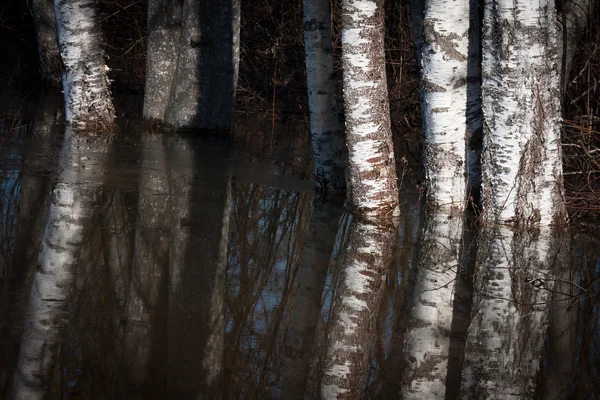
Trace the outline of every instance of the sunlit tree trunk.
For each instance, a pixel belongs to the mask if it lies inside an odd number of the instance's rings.
[[[433,213],[429,218],[424,234],[422,246],[420,251],[421,257],[414,292],[414,303],[411,313],[411,320],[405,341],[404,351],[406,367],[403,376],[402,393],[404,399],[444,399],[446,395],[446,382],[447,378],[454,305],[455,286],[461,263],[460,256],[463,221],[460,216],[450,217],[444,213]]]
[[[29,313],[21,343],[18,365],[14,378],[13,396],[19,399],[43,399],[49,387],[49,380],[59,344],[59,338],[67,316],[67,302],[77,269],[78,254],[84,245],[96,199],[96,194],[104,168],[104,160],[107,149],[107,144],[96,142],[89,142],[68,128],[66,133],[60,160],[61,173],[54,190],[38,261],[38,265],[29,297]]]
[[[56,23],[53,0],[33,0],[31,3],[31,13],[33,18],[38,50],[38,54],[40,65],[40,74],[43,80],[54,86],[59,87],[61,83],[61,61],[58,46]]]
[[[284,345],[284,357],[281,382],[281,397],[288,399],[303,399],[311,364],[314,354],[316,332],[320,319],[323,292],[340,220],[340,211],[322,202],[319,198],[314,198],[311,215],[311,221],[302,255],[302,259],[297,279],[297,284],[290,313],[290,320]]]
[[[466,160],[467,118],[466,114],[467,102],[467,80],[469,25],[469,0],[452,1],[448,0],[426,0],[424,10],[421,85],[422,107],[427,193],[429,204],[444,209],[463,210],[466,200]]]
[[[311,128],[311,135],[314,157],[314,163],[315,179],[322,190],[343,192],[346,185],[342,149],[341,133],[336,102],[336,83],[333,68],[333,51],[331,25],[331,9],[329,1],[319,0],[304,0],[303,4],[304,10],[304,36],[306,60],[307,82],[309,101]]]
[[[399,214],[397,180],[391,131],[385,67],[384,44],[384,0],[343,0],[342,5],[342,40],[343,78],[347,144],[349,153],[351,194],[353,206],[357,214],[366,219],[391,218]]]
[[[353,399],[364,398],[363,390],[372,339],[375,327],[379,305],[385,284],[385,276],[393,255],[396,230],[374,225],[353,221],[350,227],[341,266],[342,270],[339,286],[336,291],[327,340],[327,350],[323,365],[322,381],[320,390],[323,399]]]
[[[475,288],[476,298],[473,309],[471,324],[468,331],[462,380],[461,398],[514,399],[533,398],[536,388],[547,327],[549,304],[553,287],[553,263],[556,254],[550,230],[545,228],[536,233],[526,232],[516,233],[502,226],[487,229],[480,243]]]
[[[240,0],[184,0],[182,11],[182,24],[179,39],[177,64],[171,88],[169,104],[165,113],[165,122],[177,128],[194,129],[229,129],[238,74],[239,54]]]
[[[182,17],[181,2],[177,0],[150,0],[148,4],[147,29],[146,79],[144,93],[144,103],[143,114],[145,118],[160,120],[164,119],[170,96],[176,67]]]
[[[563,221],[565,214],[563,201],[562,170],[560,139],[559,61],[556,34],[556,19],[553,0],[515,2],[511,0],[486,0],[484,14],[483,65],[483,104],[485,120],[484,129],[484,149],[482,165],[484,218],[489,222],[550,224]]]
[[[102,49],[100,25],[97,19],[96,0],[56,0],[54,5],[57,22],[58,41],[63,65],[62,78],[65,103],[66,120],[80,128],[91,130],[104,130],[111,128],[114,118],[114,111],[107,73],[107,68]]]

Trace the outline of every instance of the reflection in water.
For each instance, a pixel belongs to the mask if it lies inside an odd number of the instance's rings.
[[[576,234],[557,258],[559,238],[546,232],[518,233],[499,227],[471,240],[462,218],[431,214],[422,228],[419,202],[405,199],[397,232],[356,222],[339,206],[312,199],[312,182],[300,179],[297,171],[304,166],[298,153],[255,160],[236,155],[214,141],[144,133],[93,149],[90,143],[59,154],[62,142],[43,127],[53,121],[53,112],[42,112],[34,120],[34,141],[24,133],[1,147],[0,171],[3,274],[0,283],[0,397],[108,399],[368,398],[373,399],[422,398],[589,398],[600,397],[597,368],[600,357],[598,290],[600,271],[598,238]],[[470,286],[470,247],[479,247],[473,292]],[[35,266],[43,233],[44,239],[40,269]]]
[[[321,389],[321,394],[324,399],[360,399],[368,364],[370,344],[372,340],[380,301],[384,290],[387,271],[393,255],[396,229],[354,221],[350,226],[345,250],[342,255],[342,266],[341,277],[336,293],[328,331],[326,358],[324,362]]]
[[[480,243],[477,270],[476,299],[468,334],[462,383],[462,398],[518,399],[531,398],[535,394],[537,375],[540,369],[541,351],[545,338],[554,275],[553,266],[557,253],[551,245],[552,240],[549,228],[543,228],[538,232],[514,232],[507,227],[499,226],[488,230]]]

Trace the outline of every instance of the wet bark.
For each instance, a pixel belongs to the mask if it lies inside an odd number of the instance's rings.
[[[103,174],[107,145],[79,138],[77,133],[68,128],[66,133],[60,160],[61,173],[55,187],[40,251],[37,270],[34,277],[29,299],[29,313],[21,343],[18,365],[14,377],[13,398],[43,399],[49,387],[51,375],[60,343],[60,335],[66,321],[67,305],[71,287],[76,276],[78,255],[86,241],[89,225],[96,201],[97,191],[101,183],[97,178]]]
[[[384,217],[391,221],[399,214],[397,180],[391,131],[385,67],[384,44],[384,5],[382,0],[343,0],[342,5],[342,47],[344,100],[346,115],[346,135],[349,154],[350,180],[352,203],[355,211],[361,218],[381,221]]]
[[[463,210],[466,202],[466,185],[465,174],[467,170],[466,156],[467,108],[467,83],[469,39],[469,0],[447,1],[425,0],[423,27],[423,43],[421,59],[422,70],[420,83],[422,102],[422,112],[427,193],[429,205],[441,209],[453,209],[459,212]]]
[[[323,203],[320,199],[314,197],[310,224],[303,251],[297,279],[297,284],[290,313],[290,319],[284,344],[284,357],[281,381],[281,397],[288,399],[303,399],[311,364],[313,360],[317,327],[320,321],[322,300],[322,296],[341,216],[341,208],[335,209],[331,206]]]
[[[345,251],[342,257],[341,281],[337,290],[329,326],[326,355],[323,364],[323,371],[320,391],[323,399],[355,399],[364,397],[363,389],[371,345],[381,299],[385,285],[385,277],[393,255],[396,230],[355,221],[350,226]]]
[[[33,0],[31,3],[31,12],[34,22],[40,66],[40,74],[43,80],[49,84],[56,87],[60,87],[61,83],[61,60],[58,45],[56,19],[54,8],[53,0]]]
[[[239,53],[240,5],[239,0],[184,0],[182,10],[181,30],[179,38],[177,63],[170,94],[169,104],[165,113],[165,122],[177,128],[186,129],[229,129],[238,73]]]
[[[333,51],[331,25],[331,11],[330,2],[319,0],[304,0],[304,23],[303,27],[306,59],[307,82],[309,101],[311,128],[311,135],[314,157],[314,173],[317,184],[321,186],[321,190],[332,192],[344,192],[346,185],[342,148],[341,133],[336,102],[336,83],[333,68]]]
[[[144,94],[144,103],[143,116],[149,119],[164,120],[165,114],[172,89],[173,79],[175,73],[180,35],[182,13],[180,0],[151,0],[148,2],[147,31],[146,80]]]
[[[463,221],[460,215],[450,216],[440,213],[433,213],[429,218],[424,235],[417,279],[414,291],[414,305],[411,311],[411,319],[404,346],[405,362],[405,371],[403,375],[402,393],[404,399],[444,399],[446,395],[446,386],[451,340],[455,289],[461,262],[460,258]]]
[[[539,232],[527,232],[515,233],[509,229],[499,226],[486,230],[480,243],[476,274],[476,298],[473,309],[473,317],[468,333],[462,379],[461,398],[517,399],[534,398],[548,320],[549,304],[553,287],[553,264],[556,254],[556,247],[549,229],[544,228]]]
[[[97,6],[95,0],[56,0],[54,5],[57,22],[58,41],[63,65],[62,78],[65,103],[65,114],[66,120],[74,124],[77,129],[97,130],[110,130],[115,116],[107,73],[107,68],[102,49],[100,25],[97,19]]]
[[[556,22],[553,0],[515,3],[511,0],[485,1],[483,52],[483,103],[485,119],[484,130],[484,147],[482,165],[484,219],[489,222],[548,224],[563,222],[565,217],[563,194],[560,136],[559,64],[556,34]]]

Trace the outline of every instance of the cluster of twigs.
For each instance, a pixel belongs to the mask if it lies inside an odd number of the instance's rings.
[[[600,19],[600,13],[596,9],[594,15],[590,16],[588,27],[579,44],[579,50],[576,56],[567,81],[567,88],[563,99],[564,121],[563,128],[564,179],[566,192],[567,205],[572,218],[597,216],[600,208],[600,88],[598,84],[600,80],[600,30],[597,23]]]

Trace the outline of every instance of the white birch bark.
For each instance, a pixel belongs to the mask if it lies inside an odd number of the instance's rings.
[[[329,326],[326,355],[323,364],[323,371],[320,391],[323,399],[356,399],[364,397],[363,388],[371,344],[380,301],[385,285],[385,277],[392,258],[397,231],[378,225],[367,224],[355,221],[350,225],[345,252],[342,256],[342,271],[341,282],[337,290]]]
[[[333,67],[333,57],[331,23],[331,9],[329,1],[317,0],[303,0],[304,20],[303,26],[306,60],[307,84],[309,101],[312,145],[313,146],[315,179],[323,191],[344,192],[346,184],[342,150],[341,130],[338,118],[336,100],[336,85]]]
[[[65,114],[66,120],[74,124],[78,129],[97,130],[106,130],[111,128],[114,118],[114,111],[107,73],[108,69],[102,51],[100,26],[97,20],[96,1],[92,0],[56,0],[54,5],[57,22],[58,41],[63,65],[62,79],[65,102]]]
[[[511,0],[489,0],[485,2],[484,19],[483,64],[484,149],[482,164],[484,217],[488,222],[553,224],[563,221],[565,212],[563,203],[562,166],[560,143],[559,65],[556,32],[556,21],[553,0],[515,3]]]
[[[404,350],[406,367],[403,376],[402,394],[404,399],[446,399],[446,385],[448,369],[450,338],[452,328],[455,286],[459,269],[463,219],[459,216],[450,217],[441,213],[432,213],[424,234],[420,260],[414,292],[414,305],[411,311],[411,320],[406,336]]]
[[[377,220],[385,217],[392,218],[399,214],[397,180],[391,131],[385,67],[384,44],[384,2],[380,0],[343,0],[342,5],[342,38],[343,84],[346,120],[346,132],[349,155],[350,179],[352,203],[356,213],[362,218]]]
[[[465,174],[467,170],[466,156],[467,126],[467,78],[470,1],[426,0],[423,24],[423,34],[421,86],[425,165],[428,201],[430,205],[443,209],[455,209],[461,212],[466,202],[466,185]]]
[[[69,127],[66,133],[60,160],[61,172],[58,182],[55,186],[39,255],[38,266],[31,289],[29,301],[29,312],[22,340],[17,369],[14,376],[13,399],[43,399],[48,389],[49,380],[60,341],[60,335],[67,318],[67,302],[77,269],[77,257],[84,244],[95,201],[99,180],[103,173],[106,145],[79,138]]]
[[[502,400],[533,398],[541,361],[541,354],[547,328],[547,315],[553,287],[551,279],[551,263],[554,259],[550,229],[542,228],[541,232],[516,234],[504,227],[498,226],[487,230],[484,240],[480,243],[475,288],[477,294],[467,339],[461,389],[461,399],[481,398]]]

